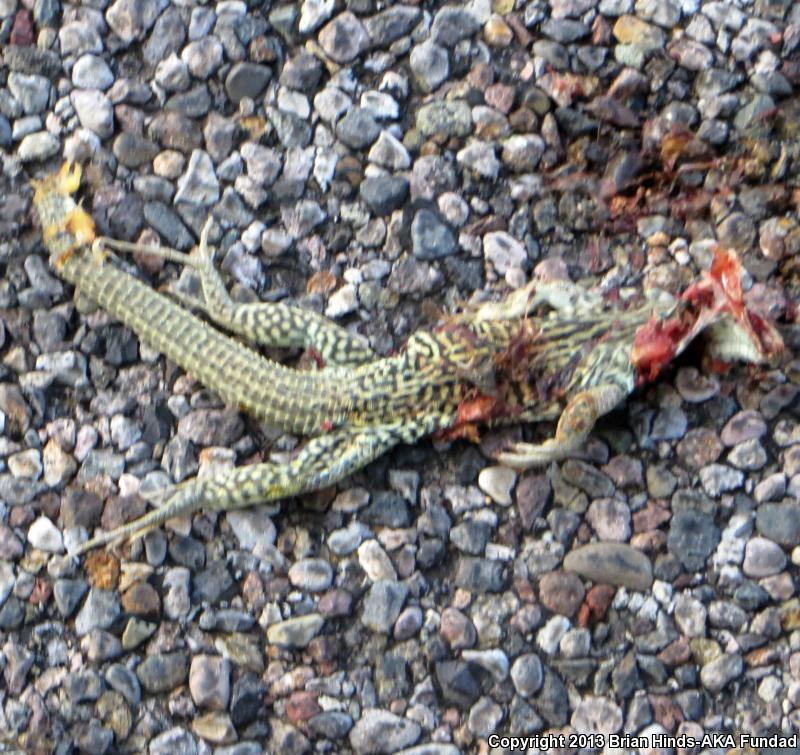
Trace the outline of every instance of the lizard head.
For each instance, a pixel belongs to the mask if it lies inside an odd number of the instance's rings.
[[[742,266],[734,251],[717,246],[711,267],[700,279],[685,290],[677,300],[675,310],[663,320],[655,316],[637,330],[631,355],[631,362],[637,370],[637,380],[641,383],[653,380],[672,359],[683,351],[702,332],[706,333],[708,354],[711,358],[722,362],[741,361],[752,363],[772,363],[783,353],[784,345],[781,337],[774,325],[763,315],[745,303],[742,287]]]

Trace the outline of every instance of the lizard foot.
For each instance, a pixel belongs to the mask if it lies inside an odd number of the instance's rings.
[[[494,458],[503,465],[518,470],[523,470],[531,468],[544,466],[553,461],[561,460],[573,454],[581,448],[581,443],[568,444],[560,443],[556,439],[551,439],[539,444],[520,442],[511,445],[508,450],[495,454]]]

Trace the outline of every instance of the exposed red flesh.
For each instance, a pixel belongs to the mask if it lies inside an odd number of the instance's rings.
[[[725,314],[737,320],[740,326],[752,335],[765,357],[780,353],[784,346],[778,334],[761,315],[747,308],[744,301],[741,279],[741,268],[738,258],[733,251],[717,246],[710,270],[697,282],[688,287],[680,298],[678,313],[661,322],[654,318],[637,330],[630,360],[637,371],[637,384],[652,381],[687,343],[695,335],[720,314]]]

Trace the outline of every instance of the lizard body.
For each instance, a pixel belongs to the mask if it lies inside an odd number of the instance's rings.
[[[357,337],[320,316],[283,305],[235,305],[212,266],[204,231],[198,259],[167,249],[155,253],[199,269],[203,283],[204,308],[209,319],[235,333],[270,346],[300,345],[319,351],[329,366],[317,371],[300,371],[274,363],[117,267],[107,258],[107,249],[130,251],[130,243],[95,240],[93,219],[72,199],[80,182],[80,168],[66,163],[59,172],[34,183],[34,201],[53,268],[81,294],[114,316],[228,402],[267,423],[311,438],[287,464],[264,463],[238,468],[216,478],[191,480],[166,489],[163,505],[131,523],[83,543],[80,551],[127,536],[136,536],[174,516],[201,509],[232,510],[317,489],[337,482],[401,442],[413,442],[434,432],[448,438],[475,437],[477,425],[559,419],[555,436],[539,445],[519,443],[497,455],[501,462],[519,468],[545,464],[578,451],[598,418],[615,407],[640,384],[652,380],[700,331],[708,332],[712,354],[726,360],[769,361],[783,349],[779,334],[765,318],[744,306],[739,263],[732,251],[719,250],[711,271],[677,298],[668,294],[623,308],[571,283],[533,281],[501,302],[486,304],[450,318],[439,328],[414,334],[400,353],[377,359]]]

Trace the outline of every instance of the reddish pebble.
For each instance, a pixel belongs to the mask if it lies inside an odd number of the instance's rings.
[[[34,37],[32,21],[29,11],[23,9],[18,11],[15,17],[10,36],[10,42],[12,45],[25,46],[33,45]]]
[[[485,90],[484,97],[486,104],[507,115],[514,103],[515,91],[514,87],[498,83],[490,86]]]
[[[551,572],[542,576],[540,583],[540,599],[542,604],[552,612],[569,617],[575,614],[583,601],[585,593],[581,580],[577,575],[563,572]]]
[[[303,690],[293,692],[286,702],[285,709],[287,718],[294,723],[307,720],[320,713],[322,710],[317,701],[317,696],[315,692]]]

